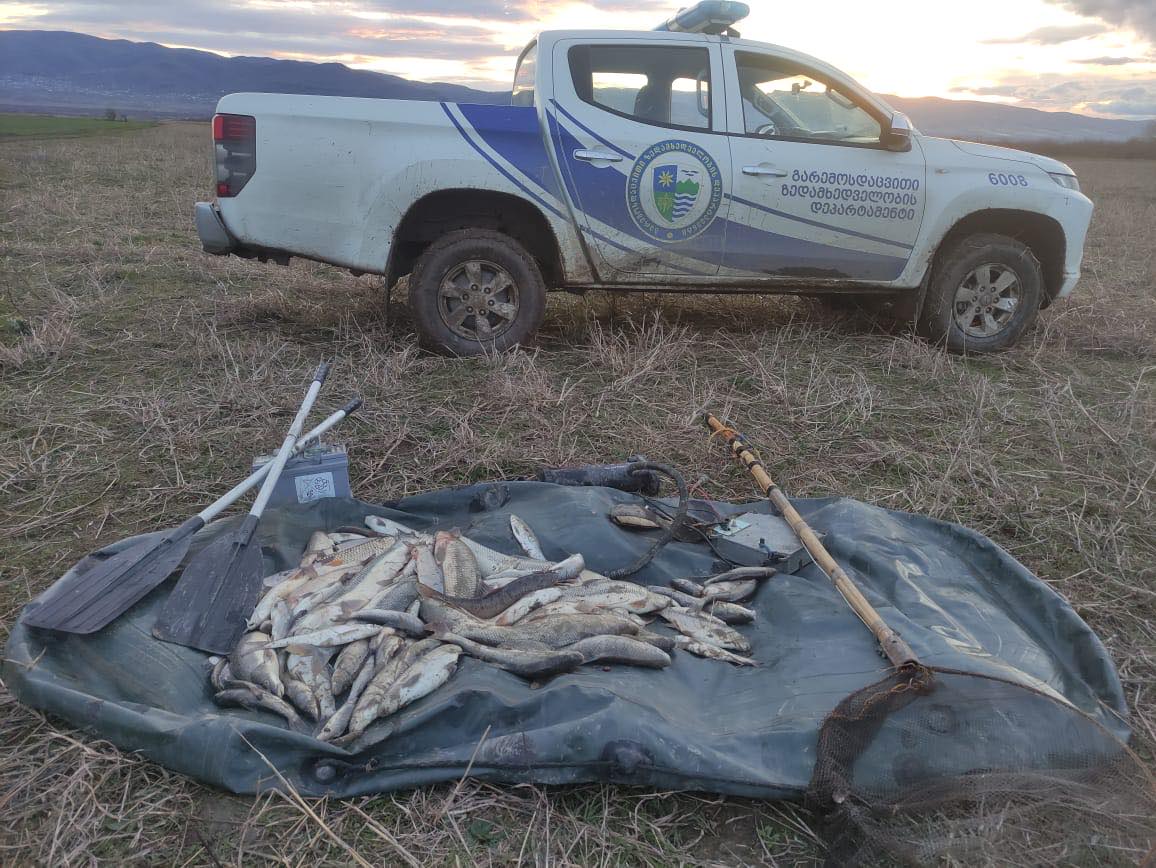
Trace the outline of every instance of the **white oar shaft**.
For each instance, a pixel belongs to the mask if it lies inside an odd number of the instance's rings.
[[[328,364],[323,362],[319,367],[300,407],[293,421],[282,445],[270,463],[270,469],[259,491],[249,512],[254,517],[259,517],[271,496],[283,469],[303,428],[305,420],[308,415],[328,373]]]
[[[246,478],[196,515],[206,524],[224,512],[242,498],[246,493],[260,484],[268,475],[272,468],[271,460],[254,471]],[[345,407],[333,413],[308,432],[298,438],[294,446],[293,454],[300,453],[310,443],[329,431],[358,409],[361,403],[361,399],[355,399]]]

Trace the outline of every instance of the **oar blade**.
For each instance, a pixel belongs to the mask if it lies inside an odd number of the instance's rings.
[[[174,587],[153,627],[153,635],[162,640],[212,653],[227,654],[233,650],[258,600],[264,573],[260,546],[252,539],[257,519],[248,515],[237,529],[221,535],[192,558]]]
[[[195,517],[156,538],[138,543],[83,572],[74,574],[55,584],[25,609],[20,621],[26,626],[78,634],[89,634],[103,628],[138,602],[176,570],[188,550],[193,533],[204,525]]]

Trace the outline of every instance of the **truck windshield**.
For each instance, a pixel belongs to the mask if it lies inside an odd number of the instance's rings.
[[[519,59],[515,74],[511,96],[511,104],[517,106],[533,106],[535,101],[536,54],[537,50],[536,41],[532,41],[526,48]]]

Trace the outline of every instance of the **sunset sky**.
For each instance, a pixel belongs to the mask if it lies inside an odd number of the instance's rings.
[[[1156,0],[877,0],[819,0],[807,3],[753,1],[751,15],[738,26],[744,37],[790,46],[824,58],[880,93],[994,100],[1045,109],[1063,109],[1107,117],[1156,118]],[[549,28],[652,28],[681,4],[649,0],[595,0],[588,2],[517,0],[193,0],[27,0],[0,2],[0,29],[72,30],[97,35],[236,54],[337,62],[415,79],[453,81],[489,89],[508,88],[516,53],[536,31]]]

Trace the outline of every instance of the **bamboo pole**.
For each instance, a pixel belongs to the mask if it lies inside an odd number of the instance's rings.
[[[828,577],[851,608],[876,637],[885,655],[893,665],[900,668],[919,665],[918,658],[898,633],[891,629],[859,590],[853,581],[832,557],[820,540],[772,479],[763,464],[740,433],[726,426],[708,412],[704,417],[707,426],[713,434],[722,436],[728,444],[735,459],[750,472],[762,492],[790,525],[815,562]]]

